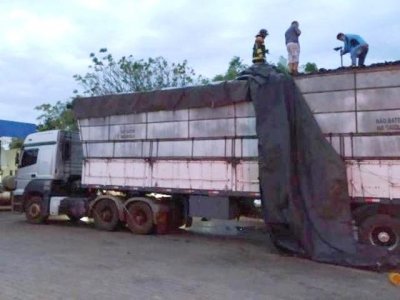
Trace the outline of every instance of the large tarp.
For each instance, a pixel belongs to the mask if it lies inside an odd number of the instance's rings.
[[[77,98],[74,100],[73,107],[74,114],[77,119],[106,117],[112,115],[119,115],[166,110],[175,110],[191,108],[212,107],[216,107],[228,105],[239,102],[248,101],[248,89],[247,82],[243,81],[236,81],[232,82],[223,82],[218,84],[153,91],[122,94],[108,95],[86,98]]]
[[[0,120],[0,137],[10,137],[25,138],[27,135],[36,131],[36,126],[35,124],[19,122],[12,121]]]
[[[318,261],[356,267],[377,268],[400,266],[399,253],[392,253],[383,248],[358,244],[354,237],[345,166],[341,158],[324,137],[308,106],[293,80],[280,74],[270,65],[255,65],[242,73],[242,78],[248,79],[251,99],[254,103],[256,114],[256,129],[259,141],[259,165],[260,187],[266,222],[270,230],[274,243],[280,248]]]

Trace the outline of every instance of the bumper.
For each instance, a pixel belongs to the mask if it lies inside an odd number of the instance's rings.
[[[12,211],[15,212],[22,213],[24,212],[23,205],[23,196],[21,195],[12,195],[11,199]]]

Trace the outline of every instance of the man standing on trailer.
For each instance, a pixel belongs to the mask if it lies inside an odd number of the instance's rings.
[[[297,75],[298,73],[299,57],[300,52],[299,37],[301,33],[298,21],[293,21],[290,26],[285,33],[285,40],[287,48],[288,54],[288,63],[289,73],[293,75]]]
[[[265,44],[264,42],[265,38],[268,34],[268,31],[265,29],[261,29],[257,35],[256,36],[255,42],[253,48],[253,53],[252,62],[255,64],[264,64],[266,61],[266,56],[265,54],[270,52],[265,48]]]
[[[340,51],[342,52],[339,54],[343,55],[349,53],[351,54],[352,67],[356,66],[357,57],[358,59],[358,66],[365,66],[364,63],[367,54],[369,49],[369,45],[365,42],[365,40],[358,35],[354,34],[348,34],[338,33],[337,35],[337,39],[343,41],[344,43],[344,49]]]

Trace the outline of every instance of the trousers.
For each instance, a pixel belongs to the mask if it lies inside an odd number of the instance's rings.
[[[362,44],[364,45],[359,45],[353,48],[352,48],[350,52],[351,56],[352,65],[355,66],[358,58],[358,66],[364,66],[364,62],[369,49],[368,44]]]

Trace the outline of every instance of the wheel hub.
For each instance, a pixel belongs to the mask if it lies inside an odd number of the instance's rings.
[[[381,246],[386,247],[390,249],[396,246],[399,241],[399,237],[396,234],[391,228],[383,226],[378,226],[380,227],[377,227],[371,232],[370,237],[371,244],[375,245],[376,246]]]
[[[101,214],[101,219],[105,222],[110,222],[112,218],[112,212],[110,210],[106,209],[102,211]]]
[[[390,239],[390,237],[389,233],[385,232],[380,232],[378,235],[378,240],[383,243],[388,243]]]
[[[31,205],[30,204],[29,210],[29,214],[34,218],[38,217],[39,215],[40,217],[40,205],[35,203]]]
[[[136,211],[134,215],[135,222],[139,225],[143,225],[147,220],[146,215],[141,211]]]

